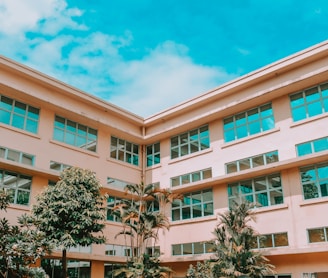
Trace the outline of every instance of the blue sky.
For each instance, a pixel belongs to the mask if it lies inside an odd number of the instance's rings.
[[[26,65],[141,116],[146,117],[201,94],[222,84],[294,53],[328,39],[328,0],[322,0],[175,0],[4,0],[0,0],[0,54]]]

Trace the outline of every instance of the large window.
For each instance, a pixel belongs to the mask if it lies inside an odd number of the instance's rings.
[[[254,108],[249,110],[229,117],[224,119],[224,136],[225,142],[229,142],[249,136],[255,134],[272,129],[275,126],[273,112],[271,104],[266,104],[259,107]]]
[[[296,145],[297,154],[298,156],[302,156],[314,153],[323,151],[328,150],[328,137],[323,137],[325,138],[321,138],[311,141],[310,141]]]
[[[84,149],[91,151],[96,152],[97,138],[97,130],[64,118],[59,116],[55,116],[54,133],[53,138],[58,141]]]
[[[328,162],[320,164],[304,167],[300,169],[300,173],[303,190],[304,199],[319,198],[328,196]]]
[[[138,166],[139,162],[139,145],[117,138],[113,136],[111,138],[111,145],[110,154],[111,158],[112,158],[125,162]]]
[[[211,178],[212,176],[212,169],[210,168],[211,169],[207,169],[194,172],[171,178],[171,185],[172,187],[190,183],[199,181],[205,179]]]
[[[34,165],[35,156],[30,154],[25,153],[11,149],[3,147],[0,146],[0,158],[3,158],[7,160],[13,161],[24,164],[29,165]]]
[[[315,228],[309,229],[307,230],[308,234],[308,239],[310,243],[323,242],[327,242],[328,240],[328,227],[321,227],[319,228]]]
[[[198,191],[190,193],[184,194],[182,200],[174,200],[172,204],[172,221],[182,220],[187,219],[202,217],[210,215],[213,215],[213,194],[211,189],[207,189],[209,190]]]
[[[230,184],[228,184],[228,192],[229,204],[230,208],[234,203],[240,203],[245,200],[255,204],[255,206],[263,207],[270,206],[283,203],[283,193],[281,181],[280,174],[271,174],[273,175],[259,177]]]
[[[208,127],[207,125],[202,127],[189,131],[171,138],[171,159],[172,159],[193,153],[209,148],[210,144],[210,140]]]
[[[159,164],[160,162],[160,144],[159,142],[151,145],[147,145],[146,148],[147,163],[147,167],[154,166],[152,165]]]
[[[16,204],[25,205],[29,205],[30,198],[30,194],[32,178],[31,177],[3,170],[0,170],[0,189],[5,189],[5,190],[10,197],[10,202]]]
[[[290,96],[290,101],[293,119],[295,122],[301,120],[315,116],[323,113],[328,112],[328,83],[313,87],[297,93]]]
[[[202,254],[209,253],[213,253],[213,245],[209,243],[203,242],[191,242],[193,243],[188,243],[176,244],[172,245],[172,254],[173,256],[192,255]]]
[[[226,166],[226,173],[230,173],[237,172],[260,166],[269,164],[278,161],[278,151],[272,151],[274,152],[269,152],[267,153],[254,156],[227,163],[225,166]]]
[[[0,122],[6,124],[10,125],[17,128],[31,132],[36,134],[38,132],[39,114],[39,109],[23,103],[2,95],[0,95]]]
[[[284,233],[278,233],[262,235],[258,236],[257,239],[255,248],[271,248],[288,246],[289,245],[288,240],[288,236],[286,232],[282,232]]]

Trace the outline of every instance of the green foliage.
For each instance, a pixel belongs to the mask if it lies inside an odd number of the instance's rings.
[[[32,213],[36,219],[38,228],[46,234],[47,239],[57,247],[63,249],[63,275],[66,276],[66,250],[71,247],[84,246],[88,246],[92,244],[100,244],[105,242],[105,238],[102,233],[104,226],[105,217],[104,196],[102,196],[100,190],[101,186],[95,175],[92,171],[75,167],[65,169],[61,174],[59,181],[53,186],[47,187],[37,198],[37,204],[33,206]]]
[[[255,278],[275,273],[273,272],[274,266],[268,263],[268,260],[259,252],[253,249],[255,245],[257,234],[253,228],[247,223],[254,218],[251,212],[252,205],[247,202],[239,204],[236,204],[225,213],[220,215],[220,224],[218,224],[213,233],[216,237],[212,242],[215,246],[216,255],[215,262],[212,269],[213,277],[232,277],[246,276]]]
[[[0,277],[4,278],[9,276],[14,277],[38,277],[42,278],[46,276],[44,272],[41,268],[33,268],[29,266],[34,263],[48,252],[51,250],[45,238],[45,234],[35,229],[33,219],[25,214],[18,218],[18,225],[12,226],[6,218],[0,218]],[[0,190],[0,209],[5,210],[9,204],[9,197],[4,190]]]
[[[158,232],[162,229],[169,229],[169,223],[168,218],[165,213],[165,206],[180,196],[172,193],[165,189],[158,189],[153,187],[153,185],[146,185],[142,184],[126,185],[126,193],[129,194],[130,199],[123,199],[120,204],[113,208],[113,214],[115,214],[120,218],[123,225],[123,230],[116,236],[123,235],[126,240],[126,246],[129,242],[130,249],[134,251],[126,266],[115,272],[116,277],[143,277],[164,277],[165,273],[172,271],[168,268],[160,267],[160,263],[158,258],[145,255],[146,248],[152,244],[155,244],[158,238]],[[151,207],[153,201],[159,205],[159,210],[152,210]],[[123,274],[126,276],[118,276]]]
[[[191,278],[213,278],[211,265],[209,261],[206,261],[202,262],[198,262],[197,261],[196,266],[190,265],[187,271],[187,273],[186,277]]]

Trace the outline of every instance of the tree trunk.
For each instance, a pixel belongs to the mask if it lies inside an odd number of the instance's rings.
[[[66,253],[67,253],[66,249],[63,249],[62,254],[62,278],[67,278],[67,264]]]

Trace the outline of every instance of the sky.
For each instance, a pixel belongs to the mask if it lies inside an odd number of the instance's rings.
[[[251,72],[328,39],[328,0],[120,0],[0,0],[0,54],[113,104],[142,117],[148,117],[217,87],[229,81]]]

